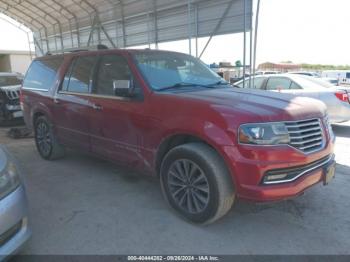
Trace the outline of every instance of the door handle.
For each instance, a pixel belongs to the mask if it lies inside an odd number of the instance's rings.
[[[93,104],[92,107],[94,110],[98,110],[99,111],[103,109],[103,107],[102,106],[97,104]]]

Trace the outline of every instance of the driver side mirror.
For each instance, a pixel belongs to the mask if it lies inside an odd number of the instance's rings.
[[[113,80],[113,88],[114,94],[115,96],[126,97],[133,97],[134,95],[134,86],[133,79],[129,79],[131,80]]]

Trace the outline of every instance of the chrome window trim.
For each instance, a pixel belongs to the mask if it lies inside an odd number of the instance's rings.
[[[45,92],[49,92],[49,90],[44,89],[34,88],[22,87],[22,90],[36,91]]]
[[[115,96],[102,95],[89,93],[69,92],[71,91],[59,91],[58,90],[57,95],[61,94],[66,95],[75,95],[88,97],[101,98],[108,99],[119,100],[136,101],[137,101],[137,99],[133,99],[129,97]],[[56,98],[58,97],[56,96],[55,96]]]

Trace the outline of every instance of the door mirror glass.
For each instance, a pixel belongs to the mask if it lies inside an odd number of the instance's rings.
[[[113,80],[113,86],[114,94],[115,96],[132,97],[134,92],[133,91],[133,81],[131,80]]]

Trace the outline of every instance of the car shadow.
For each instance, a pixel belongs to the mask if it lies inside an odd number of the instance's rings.
[[[332,125],[333,132],[334,132],[336,136],[350,138],[350,126],[346,125]]]

